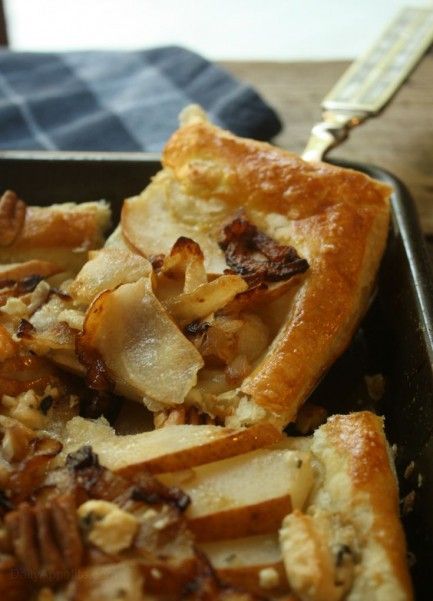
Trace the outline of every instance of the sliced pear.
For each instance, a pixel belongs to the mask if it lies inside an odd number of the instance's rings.
[[[145,559],[129,560],[100,565],[92,565],[81,568],[77,571],[69,586],[67,599],[71,601],[117,601],[121,599],[125,601],[173,601],[180,598],[181,593],[190,580],[194,579],[196,568],[196,558],[192,555],[179,561],[171,561],[166,558],[159,559],[153,558],[149,561]]]
[[[107,289],[111,290],[122,284],[135,282],[139,279],[143,277],[149,276],[152,271],[152,266],[146,259],[139,255],[124,249],[113,247],[115,248],[105,248],[98,251],[93,251],[90,255],[90,259],[83,267],[69,288],[70,295],[77,301],[87,305],[101,292]]]
[[[137,561],[124,562],[101,565],[91,566],[79,569],[76,573],[68,588],[68,598],[72,601],[99,601],[103,599],[106,601],[115,601],[119,599],[119,590],[122,591],[122,598],[133,601],[137,601],[143,598],[143,593],[144,579]]]
[[[223,275],[210,282],[199,286],[192,292],[183,294],[168,300],[164,304],[168,311],[176,321],[181,325],[185,325],[193,321],[203,319],[212,313],[222,308],[229,302],[239,293],[247,289],[247,283],[239,275]]]
[[[269,424],[258,425],[252,428],[240,429],[233,429],[211,425],[175,425],[137,434],[123,435],[116,435],[113,429],[103,420],[93,421],[76,416],[67,424],[63,455],[73,452],[84,445],[90,445],[97,454],[102,465],[116,472],[129,476],[144,470],[154,473],[160,473],[181,470],[203,464],[213,462],[269,445],[280,440],[283,434]]]
[[[192,239],[198,243],[204,254],[207,273],[222,273],[227,267],[224,255],[216,241],[217,236],[208,234],[215,228],[219,228],[227,213],[227,207],[221,201],[203,200],[183,194],[178,185],[168,173],[160,172],[146,189],[140,195],[125,200],[122,211],[121,218],[122,233],[129,244],[146,257],[163,253],[167,255],[178,238],[182,236]]]
[[[259,594],[288,592],[288,584],[277,534],[268,534],[206,543],[202,543],[199,547],[207,556],[220,579],[236,587],[240,587],[252,593]]]
[[[163,483],[170,486],[178,486],[191,497],[191,504],[185,513],[190,526],[198,541],[209,541],[275,532],[278,530],[285,515],[295,508],[302,508],[313,484],[313,474],[309,453],[277,447],[268,449],[260,449],[242,455],[183,471],[157,476]]]
[[[184,278],[183,292],[192,292],[198,286],[207,282],[207,277],[204,265],[204,257],[200,247],[195,241],[189,238],[181,237],[175,242],[169,256],[165,257],[160,273],[169,278],[178,275]]]
[[[196,384],[198,371],[203,365],[203,360],[193,344],[183,335],[154,295],[149,280],[142,278],[134,283],[121,285],[116,290],[102,292],[93,302],[86,314],[83,332],[79,339],[78,348],[82,360],[91,370],[96,351],[108,370],[110,376],[115,383],[117,392],[135,400],[142,400],[153,408],[181,404],[189,390]]]
[[[224,309],[224,314],[237,314],[242,311],[253,310],[260,307],[267,306],[273,301],[287,294],[289,304],[290,294],[295,294],[299,287],[301,281],[304,276],[296,276],[286,281],[267,283],[262,283],[248,289],[238,294]]]
[[[157,269],[157,276],[154,280],[157,298],[162,302],[179,294],[191,292],[201,285],[207,283],[207,275],[205,270],[203,254],[199,246],[194,240],[184,237],[180,237],[175,243],[169,255],[162,258],[162,264]]]

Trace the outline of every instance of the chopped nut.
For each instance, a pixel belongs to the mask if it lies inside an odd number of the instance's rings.
[[[184,406],[179,408],[175,408],[168,410],[161,411],[154,414],[154,422],[155,428],[160,428],[165,426],[174,425],[180,425],[186,423],[186,410]]]
[[[1,307],[1,311],[6,314],[13,318],[24,318],[28,317],[28,308],[26,304],[20,299],[15,297],[11,297],[7,299],[5,306]]]
[[[52,582],[62,582],[68,580],[81,563],[82,557],[82,545],[76,522],[75,501],[72,494],[55,497],[49,504],[32,506],[27,503],[20,504],[18,508],[6,515],[5,522],[9,537],[12,542],[15,555],[21,564],[25,574],[42,584],[48,584]]]
[[[87,538],[90,542],[108,554],[115,554],[130,547],[137,532],[139,524],[137,519],[129,513],[121,509],[115,504],[107,501],[97,500],[90,500],[81,505],[77,512],[83,528],[88,529]]]
[[[0,198],[0,246],[6,247],[12,245],[21,232],[24,225],[26,212],[26,205],[12,190],[6,190]]]
[[[5,427],[3,439],[1,444],[3,457],[8,461],[19,461],[26,455],[30,441],[35,438],[35,432],[16,421],[15,424]]]
[[[2,400],[2,404],[6,411],[7,415],[16,419],[26,426],[35,430],[44,427],[46,417],[39,411],[40,397],[32,390],[28,390],[15,397],[7,395],[3,395]]]

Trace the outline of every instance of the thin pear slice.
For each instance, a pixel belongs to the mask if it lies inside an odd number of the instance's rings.
[[[170,486],[178,486],[191,497],[191,504],[185,513],[190,526],[198,541],[209,541],[275,532],[277,531],[284,516],[294,508],[302,508],[313,484],[313,474],[309,453],[277,447],[276,448],[260,449],[242,455],[183,471],[157,476],[163,483]]]
[[[114,382],[117,392],[135,400],[142,400],[153,408],[181,404],[189,390],[196,384],[198,371],[203,365],[203,360],[193,344],[183,335],[154,295],[149,280],[142,278],[134,283],[121,285],[116,290],[103,292],[95,299],[87,312],[83,330],[78,341],[78,348],[81,359],[89,369],[89,375],[96,362],[102,359],[108,373],[104,375]]]
[[[182,326],[197,320],[203,319],[212,313],[222,308],[228,303],[234,299],[237,294],[246,290],[248,286],[244,279],[237,275],[223,275],[210,282],[198,286],[193,292],[181,294],[165,302],[165,306],[174,319]]]
[[[267,534],[234,539],[203,543],[199,547],[207,556],[220,579],[236,587],[242,588],[256,594],[277,593],[287,593],[289,589],[280,547],[277,534]]]
[[[171,250],[170,255],[164,258],[160,273],[166,277],[170,278],[175,277],[182,277],[184,281],[183,292],[190,293],[198,286],[207,282],[207,277],[204,265],[204,257],[199,245],[193,240],[189,238],[180,237],[175,243]]]
[[[152,255],[169,254],[171,249],[178,238],[183,237],[191,238],[198,243],[204,255],[207,273],[222,273],[227,267],[224,255],[219,247],[214,234],[210,235],[211,230],[218,231],[221,223],[227,215],[227,206],[219,201],[201,200],[195,197],[189,197],[182,193],[179,186],[167,172],[160,172],[140,195],[126,199],[123,206],[121,217],[122,233],[128,243],[144,256],[148,257]]]
[[[179,237],[175,243],[169,255],[157,257],[154,266],[156,268],[157,276],[154,280],[155,293],[161,302],[183,293],[190,293],[202,284],[207,283],[207,275],[205,270],[203,254],[199,246],[194,240],[184,237]]]
[[[84,445],[90,445],[98,456],[101,464],[113,471],[129,476],[144,470],[154,473],[160,473],[181,470],[233,456],[267,446],[282,439],[282,434],[271,425],[265,424],[243,429],[233,429],[210,425],[175,425],[137,434],[123,435],[116,435],[113,429],[103,420],[93,421],[76,416],[67,424],[63,455],[73,452]]]
[[[100,293],[104,290],[108,289],[112,290],[122,284],[135,282],[142,277],[148,276],[152,271],[152,266],[144,257],[124,249],[113,247],[91,252],[89,261],[84,265],[72,284],[69,289],[70,295],[77,301],[87,305]]]
[[[243,311],[253,310],[259,307],[267,306],[275,300],[287,294],[288,302],[290,293],[295,294],[298,289],[303,276],[296,276],[291,279],[279,282],[265,283],[264,282],[248,289],[239,294],[229,303],[224,308],[224,314],[237,314]]]

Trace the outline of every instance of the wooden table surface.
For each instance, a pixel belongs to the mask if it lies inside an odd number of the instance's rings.
[[[433,52],[429,52],[383,113],[379,117],[371,119],[353,131],[344,145],[332,151],[332,156],[374,164],[391,172],[403,181],[409,189],[418,207],[422,225],[426,233],[433,235]],[[223,62],[222,66],[239,78],[253,85],[267,102],[277,111],[283,123],[283,131],[274,139],[275,143],[290,150],[302,152],[311,128],[321,117],[320,102],[349,64],[345,62],[313,62],[291,63],[245,62]]]

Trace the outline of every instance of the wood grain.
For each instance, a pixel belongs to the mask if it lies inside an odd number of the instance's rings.
[[[433,53],[429,53],[424,59],[379,118],[372,119],[353,131],[343,146],[333,151],[332,156],[374,164],[391,172],[406,184],[417,204],[423,228],[426,233],[433,234]],[[320,102],[347,67],[348,62],[313,62],[291,63],[243,62],[223,62],[222,66],[239,78],[253,85],[267,102],[275,108],[283,123],[283,130],[274,140],[278,145],[300,153],[306,144],[311,126],[321,118]]]

